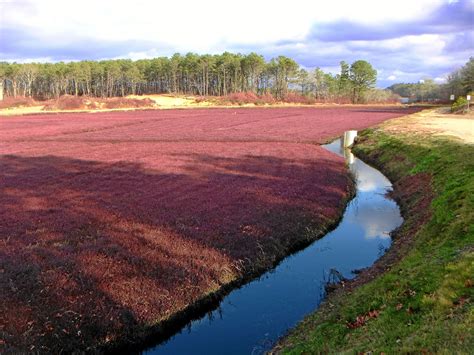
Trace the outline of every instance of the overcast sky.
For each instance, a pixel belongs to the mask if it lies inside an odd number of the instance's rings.
[[[341,59],[350,62],[359,59],[369,60],[378,71],[378,87],[385,87],[397,82],[413,82],[428,76],[440,82],[448,73],[462,65],[474,54],[474,0],[414,0],[342,1],[334,0],[320,1],[286,0],[190,1],[112,0],[0,0],[0,60],[23,62],[121,58],[137,59],[171,55],[176,52],[219,53],[226,51],[248,53],[253,51],[263,55],[268,59],[282,54],[291,57],[306,68],[321,67],[325,71],[337,72]]]

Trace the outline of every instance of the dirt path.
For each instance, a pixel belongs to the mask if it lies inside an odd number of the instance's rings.
[[[447,108],[437,108],[423,111],[388,121],[383,125],[384,129],[389,132],[400,133],[416,132],[421,133],[425,133],[431,135],[444,135],[453,136],[469,144],[474,144],[474,112],[463,115],[451,114]]]

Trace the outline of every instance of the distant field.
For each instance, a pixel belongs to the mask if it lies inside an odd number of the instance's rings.
[[[246,141],[261,141],[322,143],[329,138],[339,135],[345,129],[361,129],[397,117],[419,111],[419,108],[385,107],[361,107],[347,108],[230,108],[168,110],[158,111],[154,110],[123,112],[42,114],[20,116],[15,118],[0,118],[1,122],[0,136],[3,152],[19,152],[19,142],[26,139],[31,150],[35,152],[39,143],[43,143],[50,153],[58,154],[50,142],[88,142],[117,143],[126,141],[141,142],[183,141],[187,142],[200,141]]]
[[[126,337],[148,325],[157,323],[225,284],[255,271],[267,268],[296,244],[315,235],[308,235],[308,227],[317,232],[336,219],[349,192],[350,182],[343,160],[311,143],[321,143],[349,129],[361,129],[417,110],[409,109],[364,107],[347,109],[282,108],[264,109],[199,109],[100,113],[31,115],[0,119],[0,300],[1,349],[53,351],[82,349]]]

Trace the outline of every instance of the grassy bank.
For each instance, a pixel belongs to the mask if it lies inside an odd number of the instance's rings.
[[[318,312],[309,316],[278,345],[275,351],[285,353],[350,352],[406,352],[417,351],[470,353],[474,347],[473,277],[474,273],[474,146],[451,139],[406,132],[402,134],[389,133],[382,128],[365,131],[354,150],[356,154],[380,168],[394,183],[394,197],[401,205],[405,220],[401,229],[397,231],[392,248],[374,267],[362,273],[357,280],[341,287],[332,294]]]

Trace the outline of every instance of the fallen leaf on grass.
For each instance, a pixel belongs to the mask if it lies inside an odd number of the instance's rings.
[[[355,329],[360,327],[364,325],[369,319],[378,317],[380,313],[378,310],[374,310],[370,311],[364,315],[357,316],[355,321],[353,322],[347,322],[346,324],[349,329]]]

